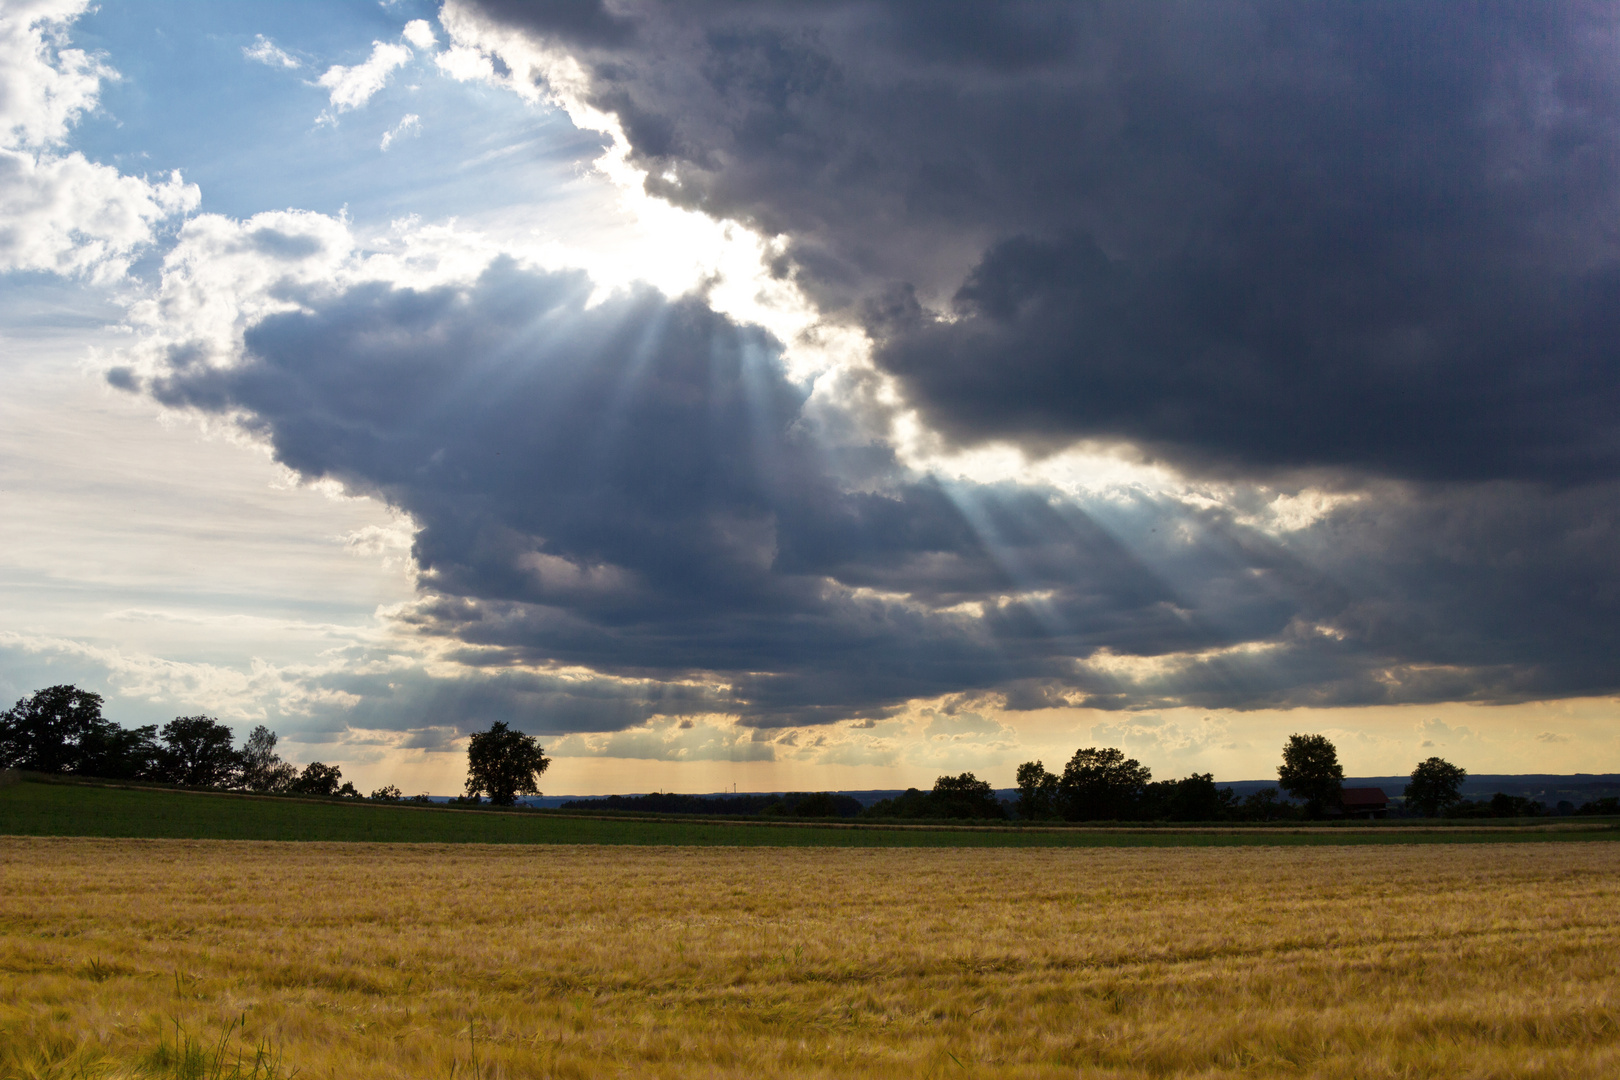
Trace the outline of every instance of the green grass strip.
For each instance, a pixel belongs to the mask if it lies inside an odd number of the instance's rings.
[[[1620,839],[1620,827],[1608,822],[1425,828],[1402,823],[1353,827],[1268,827],[1030,828],[887,827],[879,825],[613,819],[540,811],[509,813],[334,802],[25,780],[0,789],[0,835],[79,837],[442,843],[892,847],[1121,847],[1598,841]]]

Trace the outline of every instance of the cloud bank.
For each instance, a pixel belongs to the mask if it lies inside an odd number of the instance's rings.
[[[1009,439],[1039,452],[1081,438],[1125,442],[1195,473],[1231,475],[1323,468],[1427,480],[1519,479],[1560,483],[1613,477],[1620,462],[1620,400],[1612,347],[1620,328],[1620,261],[1613,221],[1615,165],[1620,164],[1620,17],[1611,5],[1580,3],[1454,7],[1243,0],[1163,5],[1039,3],[1012,5],[850,2],[762,7],[700,2],[616,6],[453,0],[444,16],[464,47],[481,46],[524,70],[513,37],[573,65],[550,64],[557,90],[617,118],[652,193],[789,240],[780,266],[833,313],[863,322],[876,342],[876,357],[936,430],[963,444]]]
[[[1310,499],[1246,483],[1158,491],[1122,484],[1085,496],[1031,484],[990,484],[914,471],[881,442],[851,443],[835,377],[802,385],[787,377],[779,341],[713,311],[699,295],[671,298],[643,286],[600,297],[588,277],[444,242],[440,273],[423,257],[360,249],[345,224],[316,214],[274,213],[237,223],[206,214],[190,221],[170,256],[136,361],[109,376],[172,407],[232,418],[301,476],[374,497],[410,516],[421,598],[392,614],[397,627],[440,649],[467,693],[478,677],[609,680],[584,712],[558,699],[527,698],[541,730],[606,730],[660,716],[725,714],[764,728],[888,716],[909,702],[962,691],[997,697],[1008,709],[1333,706],[1445,700],[1506,701],[1613,690],[1615,487],[1586,485],[1551,494],[1521,481],[1418,489],[1391,481],[1349,497]],[[374,679],[355,698],[403,706]]]

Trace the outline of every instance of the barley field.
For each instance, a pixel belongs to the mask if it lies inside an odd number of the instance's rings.
[[[0,1076],[385,1077],[1614,1077],[1620,1072],[1620,846],[1609,843],[1214,849],[817,849],[436,845],[0,838]]]

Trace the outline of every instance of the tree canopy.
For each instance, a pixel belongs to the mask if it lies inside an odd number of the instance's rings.
[[[191,787],[220,787],[235,786],[242,762],[234,746],[234,736],[230,728],[205,715],[188,717],[178,717],[163,726],[160,734],[165,745],[159,756],[162,778],[170,782]]]
[[[489,730],[472,735],[468,748],[468,776],[466,782],[466,797],[487,796],[492,805],[513,806],[518,795],[538,795],[537,779],[551,764],[535,737],[510,729],[505,722],[495,721]]]
[[[1043,762],[1038,760],[1021,764],[1016,770],[1016,783],[1019,793],[1015,808],[1020,819],[1029,821],[1048,820],[1058,816],[1057,800],[1058,796],[1059,778],[1045,769]]]
[[[1307,811],[1312,816],[1320,816],[1327,808],[1339,806],[1344,772],[1338,760],[1335,746],[1323,734],[1295,734],[1290,736],[1283,750],[1283,762],[1278,768],[1279,783],[1283,790],[1305,802]]]
[[[342,779],[341,768],[317,761],[309,763],[287,789],[293,793],[298,794],[331,797],[340,794]]]
[[[1460,801],[1462,785],[1467,776],[1466,771],[1437,756],[1432,756],[1416,766],[1411,775],[1411,780],[1403,790],[1408,805],[1431,817]]]
[[[41,689],[0,715],[0,766],[44,773],[70,773],[120,779],[147,774],[156,755],[155,726],[127,730],[102,717],[102,695],[67,684]]]
[[[1135,816],[1137,807],[1151,778],[1151,771],[1135,759],[1126,757],[1119,748],[1093,748],[1079,749],[1066,765],[1058,783],[1059,803],[1063,817],[1071,821],[1096,820],[1116,820]]]
[[[971,772],[965,772],[957,776],[938,776],[931,793],[933,801],[943,817],[969,819],[1004,819],[1006,815],[989,782],[980,780]]]
[[[239,754],[241,786],[253,792],[280,792],[289,790],[299,775],[296,767],[282,760],[275,750],[278,735],[263,725],[258,725],[251,732]]]

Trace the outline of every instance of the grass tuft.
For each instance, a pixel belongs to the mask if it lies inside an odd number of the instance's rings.
[[[192,1036],[183,1026],[179,1017],[172,1017],[172,1041],[167,1030],[163,1031],[156,1046],[142,1057],[139,1063],[143,1073],[154,1080],[289,1080],[298,1072],[284,1070],[280,1053],[274,1050],[268,1037],[249,1042],[241,1035],[247,1019],[245,1015],[229,1021],[217,1037],[210,1041]],[[233,1043],[232,1034],[239,1036]]]

